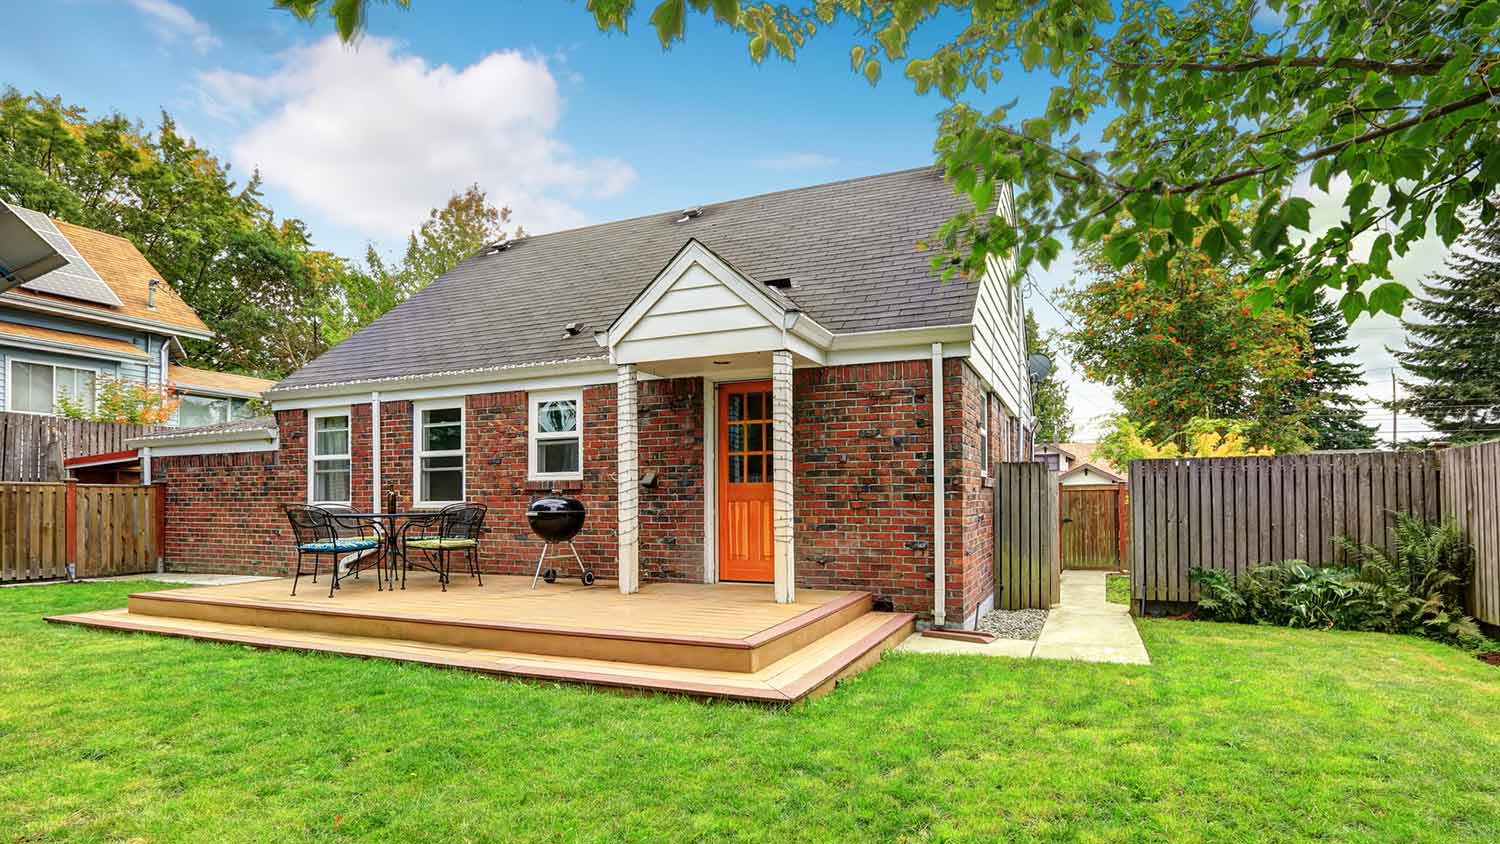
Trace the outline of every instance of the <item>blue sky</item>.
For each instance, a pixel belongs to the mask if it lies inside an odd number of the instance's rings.
[[[391,253],[430,208],[475,181],[533,232],[599,222],[768,191],[928,164],[942,99],[916,96],[907,80],[893,73],[873,88],[849,69],[848,50],[856,36],[849,27],[819,33],[793,65],[773,58],[754,66],[742,37],[698,16],[689,20],[687,40],[666,53],[639,12],[628,36],[599,33],[583,2],[414,0],[412,12],[375,4],[367,36],[356,49],[336,44],[329,21],[306,25],[262,3],[195,0],[1,0],[9,31],[26,34],[0,51],[0,83],[58,96],[96,112],[119,111],[154,124],[161,108],[243,177],[259,166],[267,198],[278,213],[307,220],[319,245],[349,257],[361,257],[367,242]],[[1401,342],[1399,329],[1387,319],[1359,326],[1360,357],[1371,370],[1371,396],[1389,396],[1389,345]],[[1106,389],[1083,381],[1063,359],[1076,421],[1083,424],[1115,408]],[[1051,80],[1015,73],[987,97],[990,105],[1019,97],[1019,112],[1040,109]],[[1428,248],[1397,268],[1410,281],[1441,260],[1441,251]],[[915,54],[957,29],[957,19],[926,27],[913,40]],[[1072,276],[1069,253],[1036,281],[1050,291]],[[1033,294],[1030,303],[1045,328],[1063,324],[1053,308]]]

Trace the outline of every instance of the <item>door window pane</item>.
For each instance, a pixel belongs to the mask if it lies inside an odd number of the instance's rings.
[[[747,482],[752,483],[761,483],[765,481],[762,471],[762,455],[752,455],[747,457]]]
[[[744,462],[745,458],[741,455],[732,455],[728,457],[728,483],[743,483],[745,479],[744,474]]]
[[[754,452],[764,451],[763,430],[763,425],[750,425],[748,432],[748,442],[746,450]]]
[[[752,393],[747,396],[748,401],[747,406],[747,419],[764,419],[764,404],[762,394],[758,393]]]
[[[735,393],[728,396],[727,409],[727,415],[730,420],[740,420],[744,418],[744,395]]]

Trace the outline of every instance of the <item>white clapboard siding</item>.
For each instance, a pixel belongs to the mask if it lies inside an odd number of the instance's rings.
[[[1014,261],[991,259],[988,263],[988,270],[980,280],[975,307],[971,360],[976,370],[991,386],[1010,412],[1029,422],[1032,416],[1026,369],[1026,355],[1024,343],[1024,303],[1019,286],[1013,282]],[[997,213],[1008,217],[1013,214],[1010,189],[1001,192]]]

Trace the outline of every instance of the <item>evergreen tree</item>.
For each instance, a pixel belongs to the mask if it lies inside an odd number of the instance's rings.
[[[1036,419],[1036,429],[1035,438],[1038,443],[1070,441],[1074,431],[1067,400],[1067,387],[1057,377],[1056,368],[1046,378],[1033,386],[1033,408]],[[1027,311],[1024,324],[1026,351],[1028,355],[1040,353],[1055,361],[1056,357],[1049,344],[1040,334],[1038,325],[1033,315]]]
[[[1308,315],[1309,348],[1305,359],[1310,375],[1306,380],[1294,383],[1288,387],[1289,397],[1303,415],[1303,422],[1311,430],[1310,445],[1317,450],[1368,449],[1377,447],[1376,428],[1364,422],[1362,409],[1352,390],[1364,383],[1364,374],[1360,365],[1350,358],[1356,347],[1348,342],[1348,323],[1338,309],[1329,301],[1321,299]]]
[[[1448,257],[1444,270],[1427,279],[1414,303],[1418,318],[1402,321],[1408,337],[1407,349],[1396,352],[1398,360],[1416,380],[1404,383],[1407,397],[1397,407],[1420,418],[1449,439],[1460,442],[1487,439],[1500,435],[1500,223],[1493,222],[1472,231]]]

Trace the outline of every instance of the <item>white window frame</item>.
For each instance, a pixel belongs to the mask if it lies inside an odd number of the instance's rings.
[[[354,466],[352,458],[353,435],[352,414],[349,406],[308,410],[306,443],[307,459],[307,501],[312,505],[337,504],[352,507]],[[349,464],[349,500],[319,500],[315,498],[316,481],[315,466],[319,459],[328,460],[346,459]],[[348,431],[346,452],[342,455],[317,455],[316,450],[316,421],[321,418],[345,417]]]
[[[438,508],[466,501],[467,488],[467,472],[466,447],[467,443],[466,402],[464,397],[453,399],[441,399],[413,402],[413,480],[412,497],[415,508]],[[422,497],[422,458],[460,456],[460,498],[454,501],[426,500]],[[439,410],[444,409],[459,409],[460,444],[457,450],[424,450],[423,423],[422,419],[424,411]]]
[[[581,480],[583,475],[584,451],[583,447],[584,429],[584,407],[581,388],[566,390],[538,391],[528,393],[528,425],[527,429],[528,465],[528,479],[536,481],[567,480]],[[538,471],[537,454],[539,442],[551,440],[568,440],[576,438],[579,442],[579,467],[576,472],[544,473]],[[569,400],[576,402],[577,412],[577,431],[573,432],[542,434],[537,431],[538,408],[541,403]]]
[[[979,435],[979,455],[981,467],[980,478],[989,478],[989,469],[992,458],[992,451],[993,445],[990,428],[990,392],[982,391],[982,400],[978,431]]]
[[[97,407],[97,394],[100,376],[117,377],[100,368],[82,363],[77,364],[59,363],[54,361],[7,355],[4,363],[5,411],[43,416],[56,416],[55,408],[57,383],[56,376],[56,368],[69,369],[93,373],[95,380],[95,407]],[[22,363],[37,366],[45,366],[53,369],[53,379],[54,407],[46,412],[23,410],[13,407],[15,393],[13,386],[15,382],[13,364]]]

